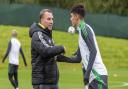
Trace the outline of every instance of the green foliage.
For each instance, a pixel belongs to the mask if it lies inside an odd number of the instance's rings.
[[[95,13],[110,13],[114,14],[123,15],[125,16],[128,15],[128,0],[1,0],[0,2],[3,3],[10,3],[10,4],[14,3],[18,3],[27,4],[25,3],[30,4],[37,4],[41,5],[56,6],[62,8],[70,8],[74,5],[80,3],[81,3],[86,6],[88,12]]]
[[[86,7],[89,12],[96,13],[111,13],[121,15],[125,15],[123,16],[128,15],[127,11],[128,13],[128,0],[84,0],[86,1],[85,5],[86,3]]]

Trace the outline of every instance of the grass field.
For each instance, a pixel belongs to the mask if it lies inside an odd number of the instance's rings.
[[[128,49],[127,44],[128,46],[128,40],[105,37],[102,37],[98,36],[97,39],[101,52],[103,59],[104,62],[108,70],[109,76],[109,89],[128,89]],[[8,65],[8,60],[5,60],[5,62],[3,65],[1,62],[6,50],[8,41],[10,40],[11,34],[11,29],[17,29],[19,35],[18,37],[21,42],[23,49],[24,52],[27,60],[28,66],[29,67],[25,68],[22,60],[20,56],[19,76],[19,89],[32,89],[31,80],[31,64],[30,45],[30,39],[28,35],[28,29],[27,27],[5,26],[0,26],[0,89],[13,89],[8,79],[7,71]],[[59,83],[60,89],[83,89],[82,74],[81,68],[81,64],[60,63],[58,63],[60,74],[60,79]],[[77,48],[78,44],[77,39],[78,35],[72,35],[68,34],[65,32],[53,31],[53,36],[56,44],[59,45],[65,45],[65,46],[67,50],[66,56],[70,56],[74,53]]]

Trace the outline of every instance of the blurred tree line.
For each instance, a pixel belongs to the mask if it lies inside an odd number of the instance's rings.
[[[128,17],[128,0],[0,0],[0,3],[2,3],[2,1],[5,2],[7,2],[11,4],[14,3],[30,4],[36,4],[45,5],[56,6],[62,8],[70,8],[75,4],[81,3],[85,5],[88,12],[93,13],[109,13],[121,15],[125,16],[127,15]]]
[[[127,15],[128,17],[128,0],[85,0],[86,2],[86,7],[89,12],[98,13],[96,12],[101,13],[110,13],[126,16]]]

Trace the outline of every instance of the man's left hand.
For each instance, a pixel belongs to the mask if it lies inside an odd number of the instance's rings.
[[[84,80],[85,85],[87,85],[89,82],[89,78],[85,77]]]

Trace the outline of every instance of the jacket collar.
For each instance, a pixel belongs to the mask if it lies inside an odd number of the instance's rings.
[[[42,32],[46,34],[47,35],[52,38],[52,30],[50,30],[40,23],[38,23],[39,28],[41,28]]]
[[[45,26],[40,23],[37,24],[44,29],[47,28]]]

